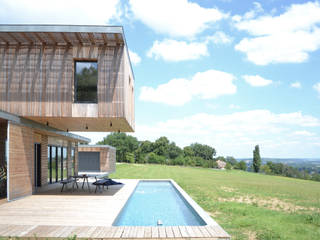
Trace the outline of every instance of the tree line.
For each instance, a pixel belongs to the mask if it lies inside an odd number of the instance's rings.
[[[162,136],[153,142],[147,140],[145,141],[138,141],[138,139],[125,133],[112,133],[96,144],[106,144],[115,147],[117,152],[117,162],[140,163],[165,164],[168,165],[193,166],[197,167],[214,168],[218,167],[217,162],[219,160],[226,162],[226,168],[229,169],[233,168],[245,170],[248,169],[244,161],[239,162],[233,157],[224,157],[220,156],[216,157],[216,149],[208,145],[197,143],[193,143],[183,148],[183,149],[176,145],[175,142],[171,141],[166,137]]]
[[[188,146],[181,148],[167,138],[163,136],[153,142],[147,140],[139,142],[137,138],[125,133],[112,133],[96,144],[110,145],[116,148],[117,162],[138,163],[143,163],[160,164],[212,168],[218,168],[218,160],[225,162],[227,170],[232,169],[236,169],[272,175],[279,175],[289,177],[311,180],[320,181],[320,174],[316,172],[310,173],[307,171],[302,171],[297,168],[281,163],[275,163],[269,160],[266,164],[262,164],[259,145],[256,145],[253,151],[253,159],[252,164],[248,164],[244,161],[237,161],[234,157],[230,156],[225,157],[221,156],[216,156],[216,149],[208,145],[197,143],[193,143]]]
[[[261,161],[259,145],[256,145],[254,150],[253,151],[253,155],[252,170],[257,173],[260,172],[271,175],[278,175],[287,177],[303,179],[308,180],[320,181],[320,174],[317,172],[309,173],[308,171],[304,170],[302,171],[297,168],[281,163],[275,163],[271,161],[267,161],[266,164],[262,165],[262,161]]]

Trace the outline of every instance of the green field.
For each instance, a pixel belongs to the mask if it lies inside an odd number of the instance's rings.
[[[205,210],[232,236],[232,239],[320,239],[320,182],[308,181],[297,179],[265,175],[233,170],[227,171],[198,168],[157,165],[118,164],[116,172],[109,177],[116,178],[157,179],[173,179]]]

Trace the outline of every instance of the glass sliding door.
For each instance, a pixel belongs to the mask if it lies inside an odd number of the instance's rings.
[[[62,159],[63,159],[62,163],[63,177],[62,175],[63,179],[67,179],[67,148],[63,147],[62,150]]]
[[[75,174],[75,149],[73,148],[71,148],[71,155],[72,169],[72,176],[76,175]]]
[[[57,181],[63,180],[62,179],[62,149],[61,147],[57,147]]]
[[[52,182],[52,155],[51,150],[52,152],[52,147],[50,146],[48,146],[48,155],[47,153],[48,159],[48,176],[47,183],[51,184]]]
[[[57,148],[55,146],[51,146],[51,151],[52,157],[51,155],[52,160],[51,164],[52,168],[52,176],[51,174],[52,178],[52,183],[57,182]]]

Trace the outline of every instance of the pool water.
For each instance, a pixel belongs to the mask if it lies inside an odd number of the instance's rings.
[[[177,190],[170,181],[140,181],[135,190],[118,216],[113,225],[116,226],[199,226],[206,225],[202,219]]]

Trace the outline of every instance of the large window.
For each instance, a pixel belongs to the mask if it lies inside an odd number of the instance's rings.
[[[58,181],[57,176],[57,156],[57,147],[53,146],[48,146],[48,183],[54,183]]]
[[[63,147],[65,148],[62,148],[63,152],[62,153],[62,157],[63,161],[62,162],[63,176],[62,175],[63,179],[67,179],[67,148]]]
[[[58,181],[57,176],[57,148],[54,146],[50,147],[52,148],[51,152],[52,156],[52,164],[51,162],[52,170],[52,182],[56,182]]]
[[[62,152],[61,147],[57,147],[57,171],[58,169],[57,173],[58,181],[62,180]]]
[[[72,167],[72,176],[76,175],[75,174],[75,149],[73,148],[71,149],[71,153]]]
[[[96,61],[75,61],[75,102],[82,103],[97,103],[97,92],[98,72],[98,65]]]

